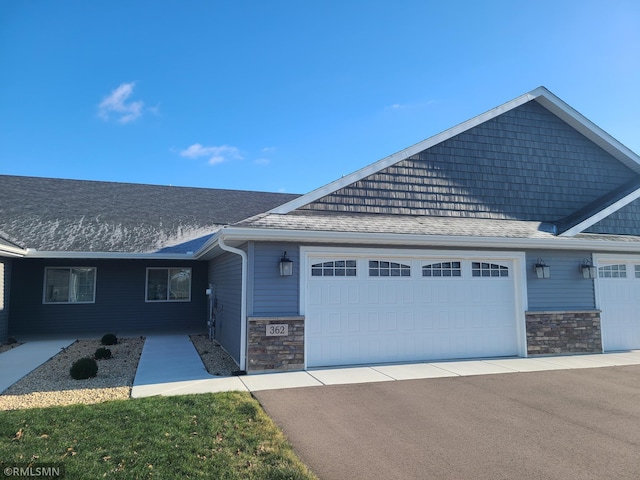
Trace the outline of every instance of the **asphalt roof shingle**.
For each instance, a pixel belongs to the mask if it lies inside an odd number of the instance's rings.
[[[43,251],[125,252],[136,253],[165,252],[182,253],[195,250],[220,227],[266,211],[297,197],[292,194],[166,186],[0,175],[0,230],[5,241]]]

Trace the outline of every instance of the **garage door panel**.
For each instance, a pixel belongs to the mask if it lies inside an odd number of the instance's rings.
[[[370,277],[367,260],[362,260],[358,268],[358,275],[350,278],[307,277],[309,296],[307,304],[308,313],[307,366],[323,366],[438,359],[517,354],[517,343],[513,278],[472,278],[470,265],[466,267],[466,276],[425,278],[421,274],[421,259],[403,260],[399,263],[412,266],[411,276],[383,277]],[[319,322],[331,324],[324,327],[315,324]],[[383,261],[377,264],[382,269]]]
[[[607,351],[640,349],[640,288],[640,278],[636,278],[635,273],[637,261],[630,262],[617,262],[609,267],[605,265],[598,268],[599,275],[597,279],[601,312],[601,321],[603,349]],[[610,278],[612,274],[622,276]]]

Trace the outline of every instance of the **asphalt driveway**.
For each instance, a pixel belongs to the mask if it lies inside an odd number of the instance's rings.
[[[640,366],[616,367],[417,380],[262,391],[253,393],[267,412],[283,430],[299,455],[322,480],[367,479],[453,479],[457,480],[538,479],[640,479]]]

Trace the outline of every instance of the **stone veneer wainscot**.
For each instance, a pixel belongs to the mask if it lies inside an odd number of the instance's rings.
[[[532,311],[526,312],[526,323],[527,351],[528,355],[574,353],[602,353],[600,310],[581,310],[579,311]]]
[[[249,317],[248,353],[247,372],[252,373],[275,371],[281,371],[304,370],[304,316],[281,316],[279,317]],[[266,336],[266,329],[269,324],[288,324],[288,336]]]

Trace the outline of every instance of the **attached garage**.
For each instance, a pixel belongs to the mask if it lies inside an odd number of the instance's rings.
[[[615,258],[608,256],[602,256],[597,258],[598,271],[597,286],[598,305],[601,311],[601,322],[603,350],[608,351],[640,349],[640,257],[630,258]]]
[[[521,280],[520,259],[512,256],[482,255],[472,256],[458,252],[436,252],[428,254],[399,254],[394,251],[346,251],[342,250],[334,252],[303,252],[305,274],[301,276],[301,289],[306,320],[306,367],[312,367],[477,357],[514,356],[522,354],[522,307],[520,298]]]

